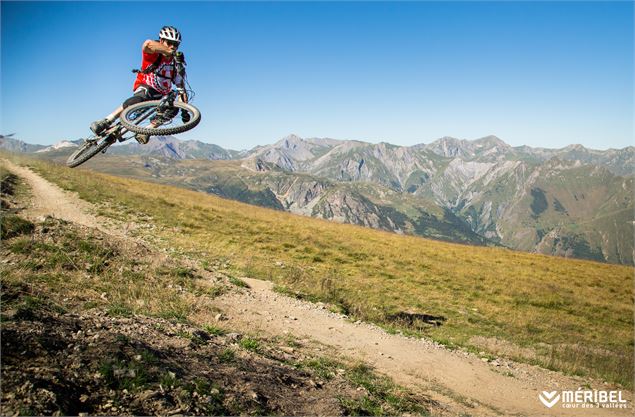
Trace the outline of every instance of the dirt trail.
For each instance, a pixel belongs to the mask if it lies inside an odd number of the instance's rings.
[[[243,291],[231,293],[217,299],[218,307],[224,311],[228,326],[269,335],[292,334],[332,346],[345,355],[365,361],[400,384],[423,390],[442,404],[439,414],[553,416],[631,416],[633,409],[566,409],[557,404],[551,409],[543,405],[537,396],[543,391],[576,390],[583,384],[582,380],[528,365],[499,360],[489,363],[476,356],[459,351],[451,351],[428,341],[388,334],[375,326],[359,322],[353,323],[340,315],[328,311],[323,305],[304,302],[273,292],[271,283],[244,277],[250,288]],[[121,236],[125,234],[120,230],[104,230],[103,223],[89,213],[91,206],[74,195],[62,190],[28,169],[3,161],[9,169],[27,181],[33,192],[32,206],[26,210],[27,216],[34,218],[47,215],[93,227]],[[632,395],[624,390],[623,395],[632,407]],[[594,389],[611,389],[606,386],[594,384]]]
[[[30,169],[13,163],[3,158],[0,162],[9,170],[26,181],[33,195],[29,206],[20,213],[29,219],[34,220],[49,215],[66,221],[97,229],[108,234],[127,239],[133,239],[129,234],[132,227],[131,223],[120,222],[115,228],[113,220],[94,216],[91,212],[95,212],[93,205],[79,198],[77,194],[66,191],[46,180]]]
[[[53,184],[47,181],[29,169],[12,163],[6,160],[1,161],[12,172],[26,181],[32,190],[33,198],[30,203],[31,204],[23,213],[27,218],[34,219],[44,216],[49,215],[71,222],[77,223],[88,227],[101,228],[100,223],[95,216],[89,214],[90,204],[80,199],[75,195],[65,191]]]
[[[317,305],[290,298],[272,291],[272,283],[248,278],[242,278],[252,287],[243,294],[229,294],[220,299],[221,307],[232,315],[231,320],[241,322],[244,328],[258,329],[269,334],[291,333],[314,339],[322,343],[333,346],[349,356],[362,359],[380,371],[392,377],[397,383],[408,386],[418,386],[437,393],[432,398],[451,406],[451,411],[476,415],[580,416],[632,415],[632,410],[580,409],[547,408],[537,398],[541,391],[575,390],[583,384],[583,380],[571,378],[533,366],[508,362],[487,363],[475,356],[458,351],[451,351],[428,341],[389,334],[376,326],[358,322],[354,323]]]

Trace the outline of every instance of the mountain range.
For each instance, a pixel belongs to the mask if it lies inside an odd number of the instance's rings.
[[[95,169],[178,185],[279,210],[392,231],[472,244],[500,245],[519,250],[617,263],[633,264],[634,253],[633,236],[633,179],[635,175],[635,148],[595,150],[576,145],[555,149],[510,146],[494,135],[469,141],[445,136],[429,144],[408,146],[324,138],[302,138],[290,135],[273,144],[239,152],[196,141],[181,141],[173,137],[156,137],[148,145],[128,144],[110,147],[107,158],[99,155],[88,163]],[[0,137],[0,147],[14,152],[38,152],[37,156],[64,159],[74,142],[47,148],[26,144],[9,137]]]

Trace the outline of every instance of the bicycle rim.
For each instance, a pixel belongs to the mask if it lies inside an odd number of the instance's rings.
[[[100,152],[104,150],[114,143],[115,140],[111,138],[104,138],[100,141],[98,137],[96,140],[87,140],[74,152],[70,155],[66,163],[68,167],[72,168],[82,164]]]

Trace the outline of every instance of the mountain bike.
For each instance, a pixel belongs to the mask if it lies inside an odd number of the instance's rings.
[[[187,91],[190,102],[194,95],[194,91],[184,89],[182,86],[171,91],[160,100],[145,101],[129,106],[123,110],[118,119],[114,120],[108,128],[99,135],[87,138],[84,142],[68,159],[66,163],[68,167],[75,167],[85,162],[100,152],[105,153],[108,147],[117,142],[123,142],[132,138],[137,134],[144,134],[150,136],[172,135],[187,131],[198,125],[201,119],[200,110],[188,103],[177,101],[177,97]],[[184,122],[178,117],[179,109],[182,115],[184,111],[189,113],[189,120]],[[181,71],[186,63],[176,60],[177,71]],[[141,71],[133,70],[133,73]],[[185,84],[189,87],[186,79]]]

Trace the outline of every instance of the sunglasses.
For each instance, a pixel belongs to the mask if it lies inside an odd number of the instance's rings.
[[[180,42],[169,40],[165,39],[167,40],[165,40],[167,44],[171,46],[178,47],[180,44]]]

